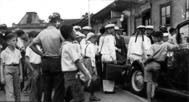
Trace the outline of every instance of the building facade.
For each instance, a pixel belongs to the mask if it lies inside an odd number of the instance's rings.
[[[114,23],[123,28],[125,33],[123,34],[128,35],[132,35],[135,31],[136,27],[139,25],[154,25],[155,29],[155,30],[159,30],[159,27],[163,25],[164,26],[168,27],[168,29],[171,27],[175,27],[180,23],[185,20],[189,19],[189,0],[115,0],[115,1],[91,17],[91,23],[96,32],[98,32],[101,27],[108,23]],[[78,23],[78,24],[82,26],[87,25],[87,20],[89,19],[80,20],[83,21]]]
[[[46,23],[42,20],[41,20],[36,12],[27,12],[24,16],[20,21],[18,24],[14,24],[13,23],[12,28],[16,30],[17,29],[21,29],[26,32],[29,32],[34,31],[39,32],[45,28],[46,28],[48,24]]]

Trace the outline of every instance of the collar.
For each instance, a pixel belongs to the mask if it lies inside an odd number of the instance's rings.
[[[12,51],[12,49],[11,51],[9,47],[8,47],[4,50],[8,53],[13,52],[15,52],[16,48]]]
[[[56,29],[56,27],[51,25],[46,28],[48,29]]]

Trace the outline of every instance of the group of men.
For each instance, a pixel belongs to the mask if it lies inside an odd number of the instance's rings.
[[[165,42],[176,43],[175,33],[175,29],[170,29],[170,34],[168,39],[166,39],[167,33],[158,32],[154,32],[153,26],[138,26],[135,33],[130,39],[128,44],[126,44],[120,28],[114,24],[108,24],[101,28],[99,34],[95,34],[91,26],[87,26],[83,27],[77,26],[72,27],[71,25],[59,25],[62,19],[58,13],[53,13],[49,18],[49,24],[47,28],[43,30],[37,35],[36,32],[31,32],[29,35],[30,40],[28,42],[24,42],[26,38],[22,31],[12,32],[6,35],[5,38],[7,45],[6,49],[1,52],[1,83],[5,83],[5,87],[6,97],[7,101],[20,101],[20,88],[19,86],[20,80],[23,80],[23,64],[25,62],[24,67],[27,66],[31,78],[30,79],[31,84],[30,101],[37,102],[41,102],[43,92],[43,102],[82,102],[85,100],[84,95],[84,87],[88,87],[90,95],[89,101],[100,101],[100,99],[95,96],[95,82],[98,78],[102,79],[102,88],[105,93],[115,93],[115,80],[110,79],[108,73],[109,68],[105,67],[109,64],[116,64],[125,65],[127,61],[134,62],[132,61],[138,60],[143,61],[149,58],[149,56],[154,56],[156,49],[152,51],[149,49],[152,49],[151,45],[157,43],[160,45],[152,48],[157,48],[161,50],[160,52],[165,52],[164,50],[168,48],[169,44],[163,45],[165,49],[162,50],[162,38]],[[146,76],[149,77],[149,73],[148,72]],[[150,55],[147,53],[151,51]]]

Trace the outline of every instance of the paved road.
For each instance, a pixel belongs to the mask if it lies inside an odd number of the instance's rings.
[[[96,95],[97,97],[101,98],[101,101],[99,102],[147,102],[146,100],[137,96],[132,94],[129,92],[122,90],[116,90],[118,91],[114,94],[105,94],[101,92],[97,92]],[[3,92],[1,90],[0,95],[0,101],[5,101],[5,97]],[[26,96],[22,95],[22,101],[26,102],[27,100],[28,102],[28,96]],[[89,94],[87,92],[86,95],[86,99],[88,99]],[[90,102],[87,100],[86,100],[86,102]]]

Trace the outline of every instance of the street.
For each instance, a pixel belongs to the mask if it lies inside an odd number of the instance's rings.
[[[101,101],[99,102],[147,102],[146,100],[142,98],[132,94],[132,93],[129,92],[124,90],[118,89],[120,90],[117,90],[115,94],[105,94],[101,92],[97,92],[97,97],[101,98]],[[5,101],[5,97],[3,92],[1,90],[0,95],[0,101]],[[24,96],[22,93],[22,101],[26,102],[29,99],[28,96]],[[88,99],[87,97],[90,95],[87,93],[86,94],[85,93],[86,99]],[[90,101],[86,100],[85,102],[89,102]]]

